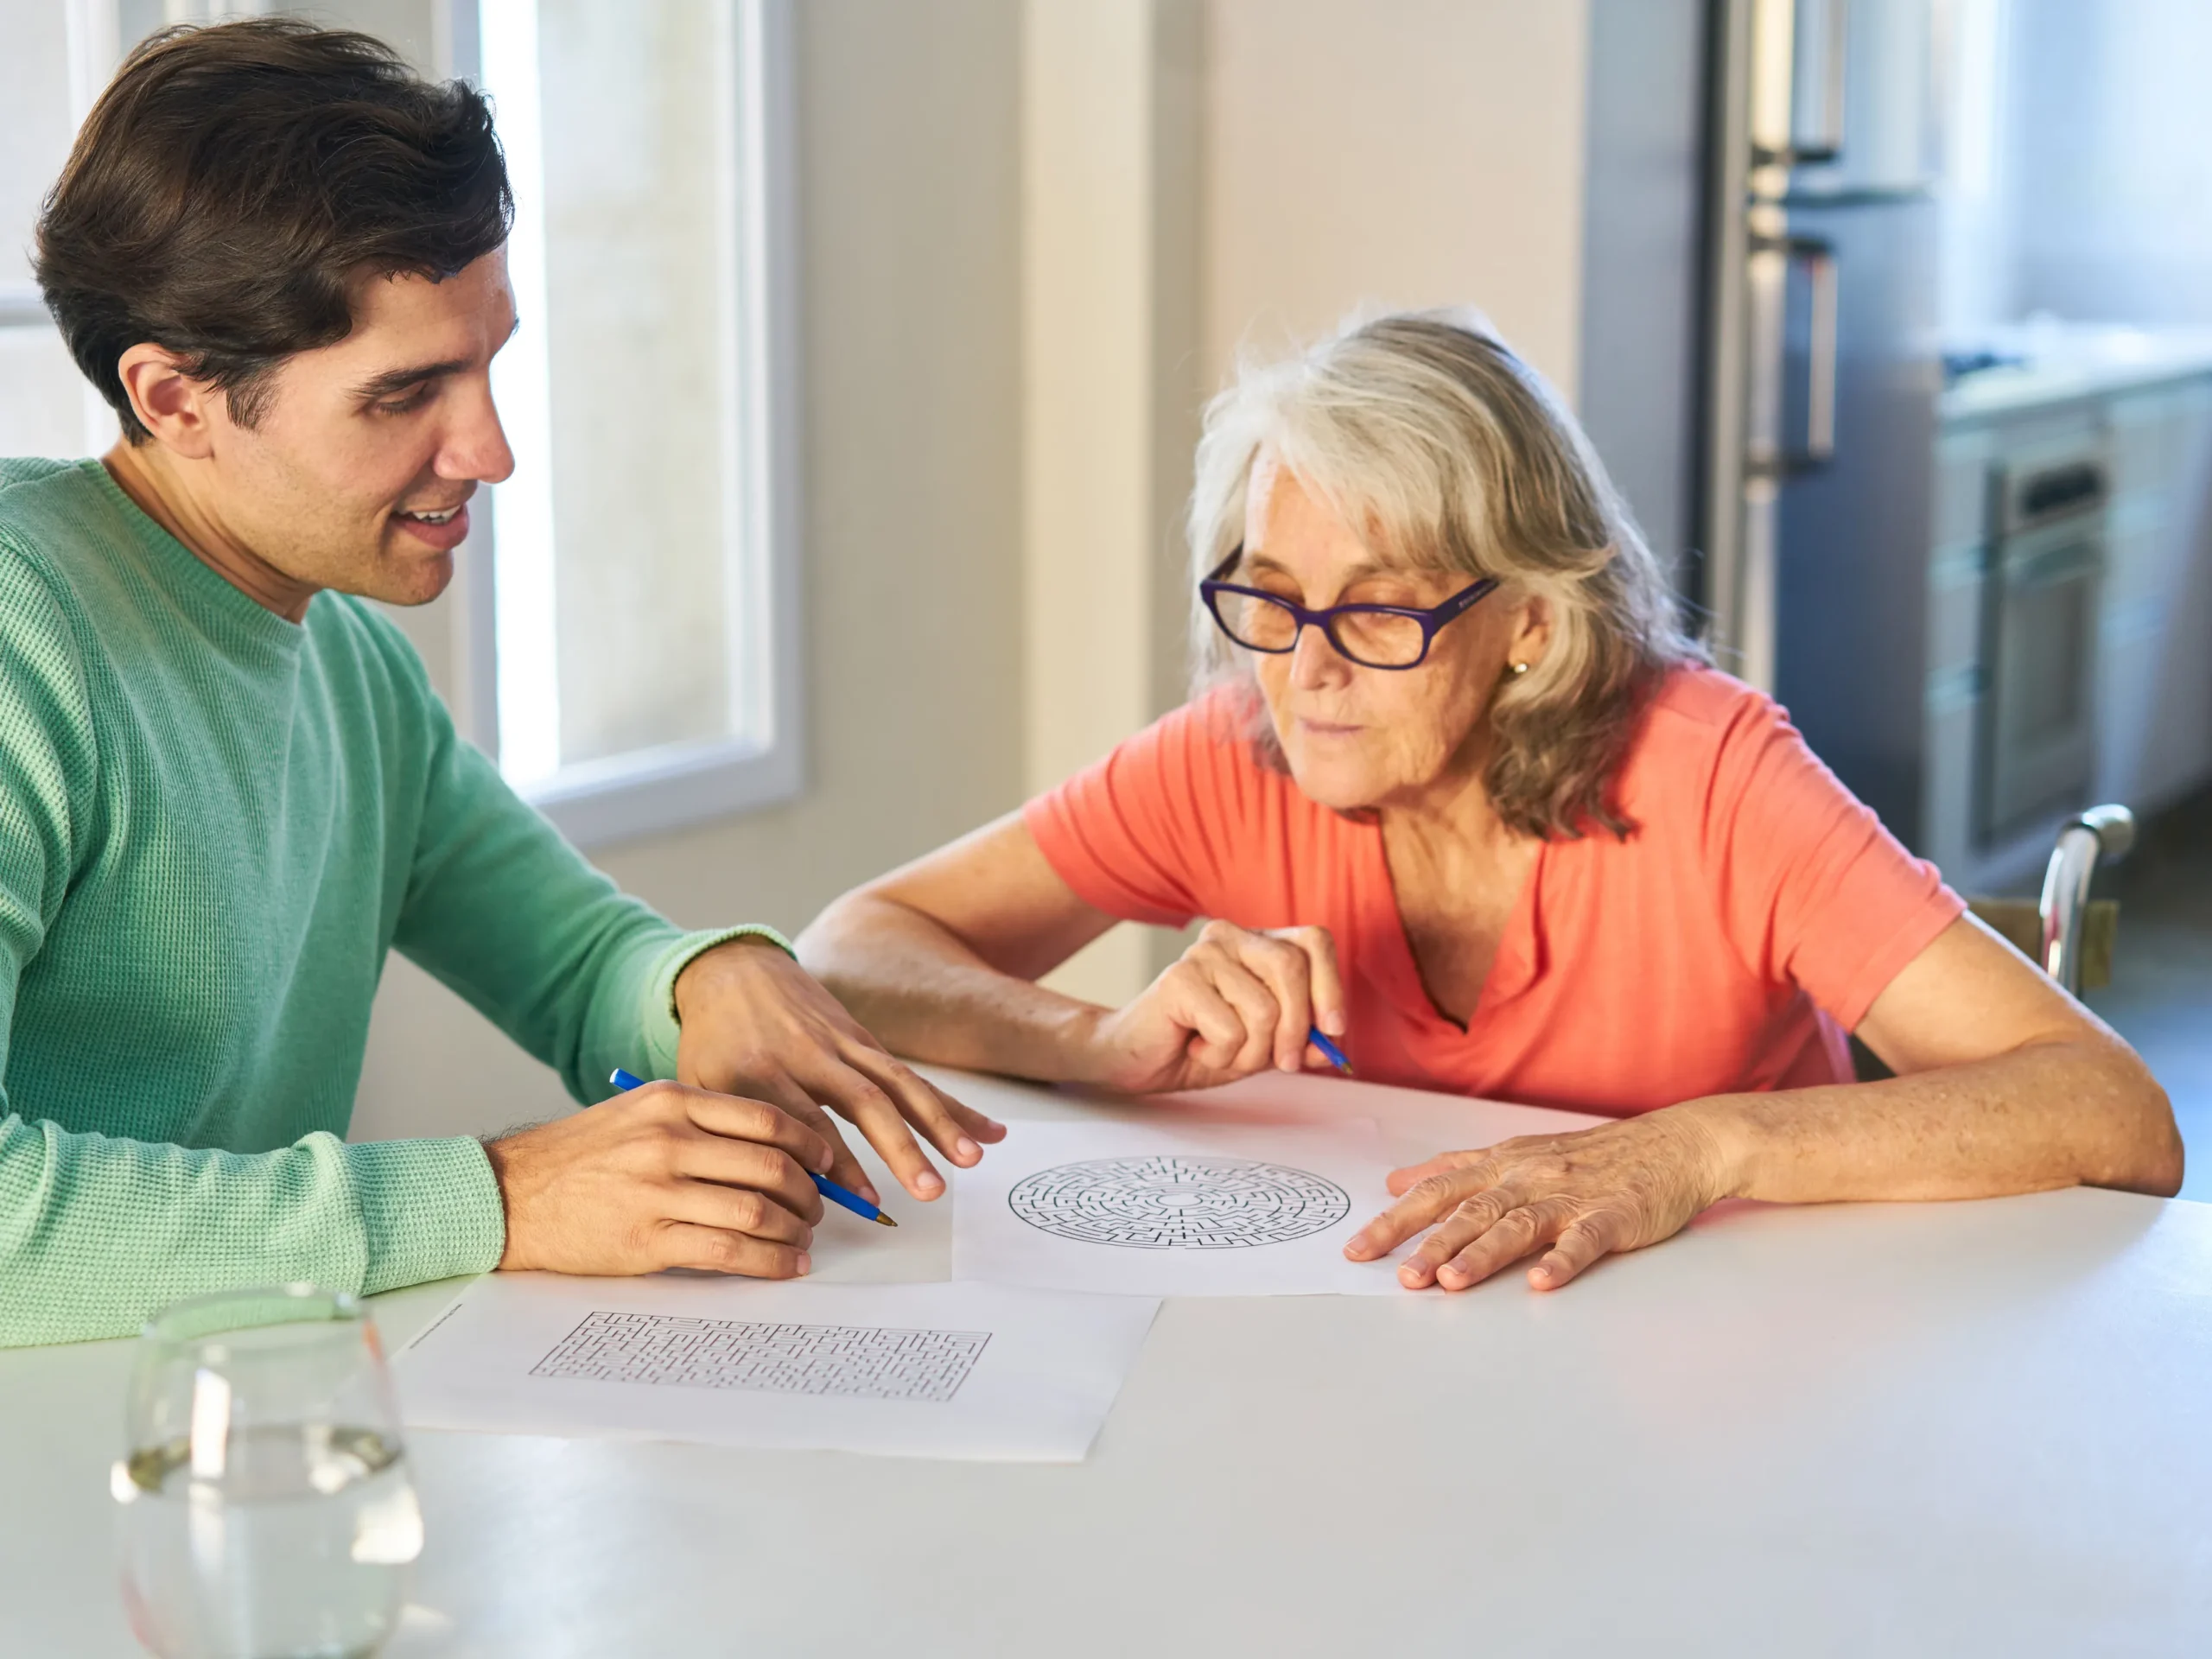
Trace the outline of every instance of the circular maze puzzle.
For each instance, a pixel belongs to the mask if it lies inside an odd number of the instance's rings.
[[[1332,1182],[1304,1171],[1270,1163],[1179,1155],[1155,1155],[1094,1160],[1045,1169],[1021,1180],[1008,1195],[1009,1206],[1025,1223],[1052,1235],[1079,1242],[1149,1249],[1220,1249],[1286,1243],[1323,1230],[1344,1217],[1350,1208],[1347,1192]]]

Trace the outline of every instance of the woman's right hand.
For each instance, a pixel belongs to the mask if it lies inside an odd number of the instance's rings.
[[[1213,1087],[1269,1069],[1294,1071],[1329,1064],[1309,1040],[1313,1027],[1336,1039],[1346,1031],[1342,987],[1331,936],[1318,925],[1257,932],[1216,919],[1206,924],[1196,942],[1136,999],[1119,1010],[1103,1011],[1086,1030],[1082,1077],[1128,1093],[1165,1092]]]

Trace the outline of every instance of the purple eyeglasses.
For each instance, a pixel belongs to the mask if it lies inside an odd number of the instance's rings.
[[[1222,580],[1243,557],[1242,543],[1198,586],[1205,604],[1219,626],[1232,641],[1246,649],[1273,654],[1290,652],[1305,626],[1319,626],[1339,655],[1359,665],[1389,671],[1410,670],[1424,661],[1437,632],[1469,610],[1500,585],[1500,578],[1480,579],[1431,609],[1370,604],[1347,604],[1314,611],[1277,594]]]

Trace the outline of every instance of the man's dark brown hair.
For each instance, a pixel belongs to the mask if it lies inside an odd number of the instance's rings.
[[[117,372],[123,352],[149,341],[180,355],[188,374],[223,389],[232,419],[251,427],[264,409],[270,372],[284,357],[342,340],[353,326],[348,289],[364,278],[407,273],[442,280],[502,245],[512,219],[512,200],[487,103],[465,83],[426,83],[378,40],[285,18],[262,18],[157,33],[133,52],[93,108],[40,216],[35,273],[77,364],[116,410],[132,443],[147,438]]]

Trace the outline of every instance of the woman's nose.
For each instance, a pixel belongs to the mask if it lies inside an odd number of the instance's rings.
[[[1294,646],[1291,662],[1292,683],[1300,689],[1313,689],[1333,683],[1341,678],[1351,666],[1329,639],[1324,628],[1309,625],[1300,629]]]

